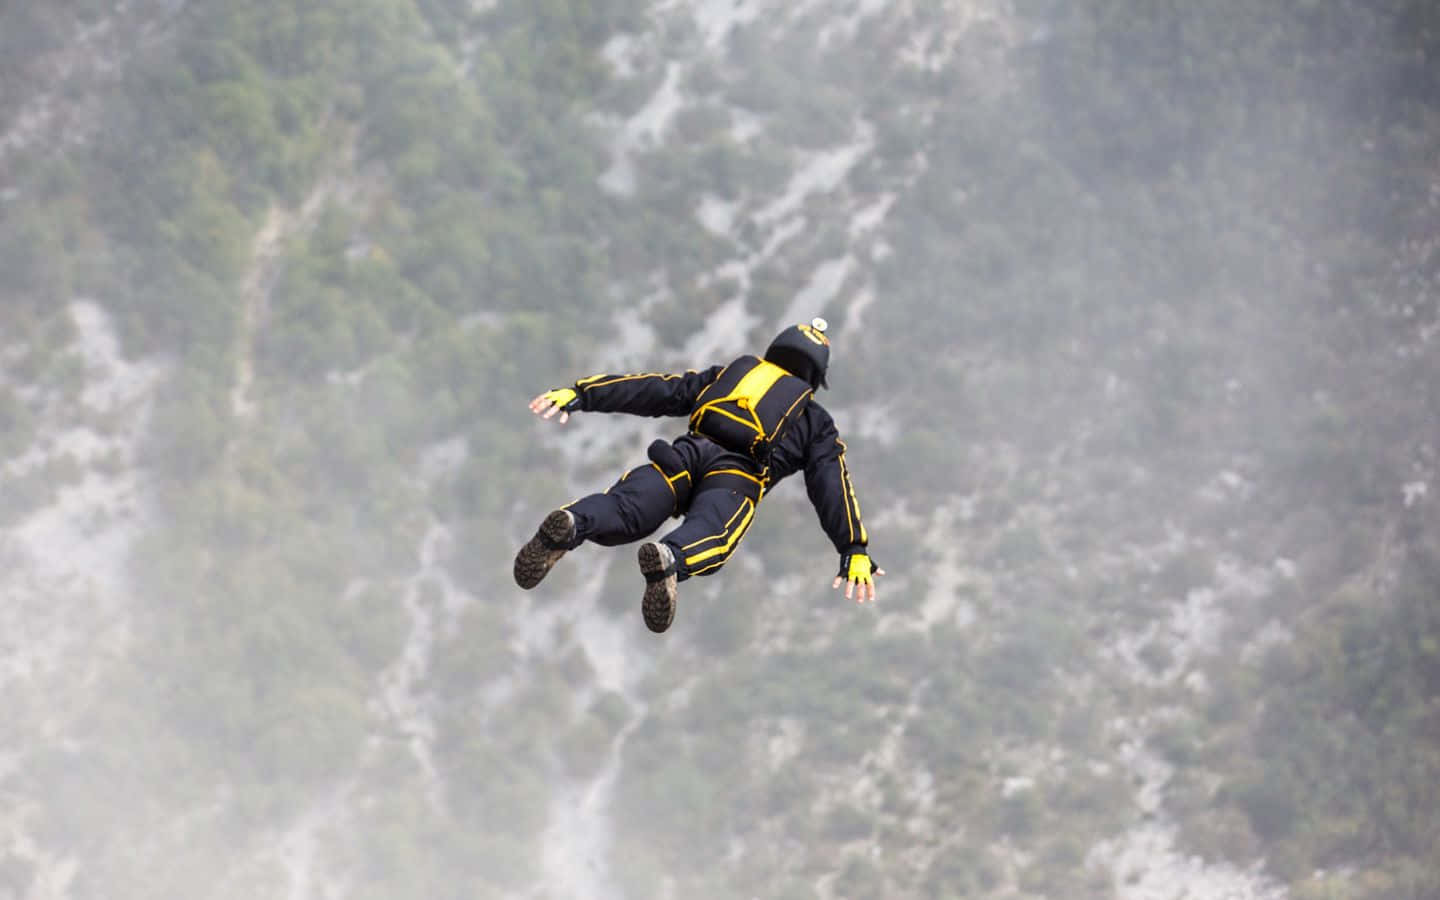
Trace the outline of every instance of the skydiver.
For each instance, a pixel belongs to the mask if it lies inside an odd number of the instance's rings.
[[[823,318],[809,324],[790,326],[777,335],[760,358],[749,354],[699,372],[592,375],[566,387],[546,391],[529,402],[535,415],[565,424],[574,412],[620,412],[646,416],[688,416],[689,432],[671,441],[655,440],[648,448],[649,463],[630,470],[604,493],[592,494],[550,512],[514,559],[514,579],[523,589],[534,589],[564,554],[588,540],[606,546],[626,544],[651,534],[670,516],[682,516],[682,524],[658,540],[641,544],[636,555],[645,583],[641,613],[652,632],[666,632],[675,617],[678,582],[715,573],[729,560],[753,521],[757,504],[775,483],[803,470],[808,496],[841,560],[833,585],[861,603],[876,599],[875,577],[885,574],[868,555],[868,538],[845,459],[845,446],[830,415],[812,395],[827,384],[830,343]]]

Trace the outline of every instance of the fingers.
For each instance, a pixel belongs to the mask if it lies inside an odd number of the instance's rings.
[[[569,413],[563,410],[546,395],[542,394],[530,401],[529,407],[532,412],[547,420],[552,418],[558,413],[560,417],[559,424],[565,424],[569,418]]]
[[[863,586],[867,595],[868,593],[868,599],[863,599],[859,602],[875,602],[877,595],[877,590],[875,581],[873,579],[886,574],[883,569],[876,568],[872,572],[872,578],[866,581]]]
[[[853,599],[862,604],[876,600],[876,589],[873,580],[852,579],[848,580],[841,576],[836,576],[832,582],[832,589],[838,589],[843,582],[845,586],[844,596],[848,600]],[[875,570],[874,575],[883,574],[883,570]]]

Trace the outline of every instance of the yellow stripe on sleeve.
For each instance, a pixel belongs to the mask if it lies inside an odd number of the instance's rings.
[[[577,386],[586,389],[597,388],[632,380],[637,380],[649,378],[659,378],[663,380],[671,380],[682,377],[684,375],[669,373],[640,373],[625,375],[615,376],[603,381],[598,380],[606,378],[606,374],[600,374],[587,377],[576,382]]]

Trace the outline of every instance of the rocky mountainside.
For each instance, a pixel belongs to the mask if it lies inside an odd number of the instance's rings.
[[[1202,5],[976,0],[362,0],[303,4],[68,0],[0,11],[0,674],[8,713],[0,733],[0,898],[891,898],[1020,897],[1214,900],[1436,898],[1440,835],[1440,517],[1435,506],[1440,373],[1440,17],[1422,0]],[[833,388],[820,397],[839,423],[883,578],[878,605],[858,608],[828,589],[836,561],[797,483],[777,489],[724,573],[685,584],[676,625],[661,638],[643,629],[631,552],[582,547],[531,594],[510,583],[510,556],[549,508],[610,483],[678,422],[581,415],[558,430],[529,419],[529,397],[594,371],[676,370],[722,362],[815,314],[834,323]]]

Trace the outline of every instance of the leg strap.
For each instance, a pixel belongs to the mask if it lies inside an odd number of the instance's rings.
[[[674,506],[672,511],[677,513],[687,508],[693,487],[693,478],[687,467],[684,459],[671,443],[658,438],[650,444],[647,450],[647,456],[660,472],[674,494]]]

